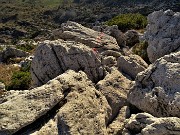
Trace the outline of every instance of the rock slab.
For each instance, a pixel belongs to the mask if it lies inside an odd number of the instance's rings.
[[[145,37],[148,42],[149,46],[148,45],[147,51],[150,62],[152,62],[152,63],[157,59],[167,54],[170,54],[171,52],[180,51],[180,12],[176,12],[176,13],[171,10],[164,11],[164,13],[161,9],[160,11],[156,11],[148,15],[148,21],[147,32],[145,33]]]
[[[33,81],[35,86],[39,86],[46,83],[47,82],[52,79],[70,69],[77,71],[81,71],[80,70],[84,71],[93,82],[97,82],[103,78],[105,73],[104,70],[103,66],[101,62],[100,55],[95,51],[88,47],[83,44],[71,41],[57,40],[53,41],[45,41],[38,46],[35,52],[34,58],[33,58],[31,66],[31,73]]]
[[[159,118],[153,116],[147,113],[139,113],[137,114],[133,114],[127,121],[125,125],[125,129],[123,130],[122,135],[130,135],[131,133],[135,133],[139,135],[179,135],[180,133],[180,118],[175,117],[171,117]]]
[[[85,27],[80,24],[79,24],[75,22],[68,21],[67,23],[63,23],[60,30],[56,30],[56,32],[54,32],[54,35],[56,35],[60,38],[65,40],[69,40],[76,41],[82,43],[91,48],[98,48],[96,49],[100,52],[102,52],[106,50],[113,50],[118,51],[120,49],[116,41],[116,39],[102,32],[95,31],[91,29]]]
[[[172,53],[161,58],[157,60],[144,71],[138,74],[135,81],[135,85],[130,89],[130,92],[128,96],[128,100],[129,102],[145,112],[147,112],[153,115],[153,116],[162,117],[170,117],[168,116],[180,117],[180,64],[180,52],[176,52],[178,53]]]

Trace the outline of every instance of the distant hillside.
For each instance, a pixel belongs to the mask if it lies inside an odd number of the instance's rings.
[[[75,21],[91,28],[96,22],[104,22],[112,18],[117,15],[125,13],[136,13],[138,12],[144,15],[147,15],[155,10],[166,9],[171,9],[174,11],[180,11],[180,0],[147,0],[0,0],[0,43],[16,42],[16,40],[21,39],[34,39],[49,38],[48,31],[58,27],[64,22],[69,21],[67,20]]]

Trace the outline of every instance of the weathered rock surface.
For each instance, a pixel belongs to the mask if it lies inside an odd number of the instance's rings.
[[[126,44],[125,37],[123,33],[119,30],[117,25],[110,26],[104,25],[102,26],[94,26],[93,29],[100,32],[104,32],[104,33],[109,35],[115,38],[117,42],[120,47],[124,47]]]
[[[136,75],[140,72],[144,71],[148,66],[146,62],[145,62],[140,56],[136,55],[122,56],[124,55],[120,56],[117,60],[117,65],[119,69],[120,70],[131,77],[133,79],[135,79]]]
[[[45,114],[49,110],[53,108],[56,104],[64,98],[62,87],[62,85],[59,81],[55,80],[54,80],[47,84],[38,88],[33,89],[30,91],[23,94],[18,95],[10,100],[1,104],[0,105],[0,115],[1,113],[0,122],[0,134],[3,135],[7,135],[12,134],[24,127],[33,122],[38,118]]]
[[[105,73],[102,65],[99,53],[86,46],[83,44],[71,41],[56,40],[54,41],[46,41],[42,43],[38,47],[35,52],[34,59],[32,60],[31,69],[32,78],[34,81],[34,85],[40,86],[40,85],[44,84],[48,81],[65,72],[66,70],[71,69],[77,71],[81,70],[84,71],[93,82],[96,82],[100,80],[104,77]]]
[[[57,118],[53,119],[50,119],[43,127],[36,131],[28,134],[33,135],[52,135],[50,134],[57,135],[61,135],[59,131],[58,130],[58,125]]]
[[[158,117],[165,116],[171,116],[180,117],[180,64],[180,52],[176,52],[178,53],[172,53],[161,58],[157,60],[144,71],[138,74],[135,81],[136,81],[135,85],[131,88],[128,98],[129,102],[134,105],[140,109],[153,115]]]
[[[3,95],[0,95],[0,104],[4,102],[6,102],[12,99],[13,98],[14,98],[19,95],[24,94],[26,92],[28,92],[28,90],[22,90],[24,91],[18,90],[9,90],[11,91],[6,91],[1,94]]]
[[[123,132],[122,135],[130,135],[132,133],[140,135],[179,135],[180,133],[180,118],[175,117],[157,118],[147,113],[141,113],[137,114],[134,114],[128,119]]]
[[[128,30],[124,35],[125,37],[126,45],[132,47],[133,46],[137,43],[139,43],[139,33],[137,31],[133,30]]]
[[[72,93],[71,91],[66,97],[67,103],[59,109],[59,111],[57,115],[58,119],[59,131],[62,134],[73,134],[71,135],[80,134],[107,134],[107,130],[106,129],[109,119],[111,115],[111,109],[107,101],[101,92],[97,91],[91,83],[88,87],[88,85],[84,85],[85,82],[79,82],[76,86],[71,88]]]
[[[112,122],[114,118],[118,115],[119,112],[122,107],[128,105],[127,100],[127,95],[131,86],[132,81],[131,81],[122,75],[117,69],[113,68],[112,68],[110,73],[109,74],[105,76],[105,78],[97,83],[96,87],[99,91],[103,93],[112,109],[112,115],[110,119],[110,122]]]
[[[104,57],[102,60],[102,64],[107,66],[110,67],[117,66],[117,61],[115,57],[111,56],[106,56],[108,57]]]
[[[179,12],[175,13],[173,11],[169,10],[168,10],[164,12],[161,10],[159,11],[154,12],[148,16],[148,22],[147,31],[145,35],[146,39],[147,40],[149,45],[147,49],[147,51],[150,62],[152,62],[152,63],[157,59],[165,55],[175,51],[180,50],[180,14]]]
[[[110,124],[109,125],[107,129],[108,133],[108,135],[120,135],[122,132],[125,125],[126,119],[130,117],[130,111],[128,106],[125,106],[121,108],[115,120]]]
[[[116,58],[120,57],[122,54],[119,52],[111,50],[106,50],[108,51],[105,51],[99,54],[101,54],[101,55],[106,57],[107,56],[112,56]]]
[[[22,94],[12,97],[7,101],[0,104],[0,115],[1,113],[0,122],[0,134],[2,135],[13,134],[18,131],[20,135],[22,133],[17,130],[19,130],[32,123],[43,115],[44,115],[55,106],[61,103],[62,105],[57,114],[54,118],[54,120],[50,119],[48,123],[44,125],[46,127],[50,125],[52,126],[48,128],[42,128],[38,131],[34,133],[38,134],[44,133],[57,134],[64,133],[71,134],[83,134],[87,133],[92,134],[106,134],[106,129],[107,123],[111,114],[111,109],[108,104],[104,96],[100,92],[96,90],[92,83],[87,77],[85,73],[81,71],[77,73],[71,70],[70,70],[65,73],[48,82],[48,83],[44,85],[25,92]],[[28,129],[28,132],[33,132]],[[41,123],[43,121],[38,121]]]
[[[96,49],[100,52],[107,50],[114,50],[118,51],[120,49],[116,41],[116,39],[104,33],[95,31],[91,29],[85,27],[80,24],[79,24],[75,22],[68,21],[67,23],[63,23],[60,30],[56,30],[58,31],[54,32],[54,35],[56,35],[60,38],[64,39],[65,40],[71,40],[75,41],[80,42],[91,48],[98,48]]]
[[[0,56],[1,58],[0,59],[1,61],[0,62],[5,62],[10,58],[21,57],[25,57],[29,55],[30,54],[26,52],[19,49],[17,49],[13,47],[9,47],[5,49],[1,52],[0,53],[1,53]]]

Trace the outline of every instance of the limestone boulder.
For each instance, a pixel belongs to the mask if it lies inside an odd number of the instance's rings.
[[[1,52],[0,51],[1,55],[0,53],[1,57],[0,55],[1,58],[0,59],[1,61],[0,62],[8,62],[6,61],[10,58],[22,57],[25,57],[29,55],[29,53],[21,50],[19,49],[17,49],[13,47],[8,47],[5,49]]]
[[[174,117],[163,117],[158,118],[151,115],[147,113],[139,113],[137,114],[133,114],[127,121],[125,125],[125,129],[123,130],[122,135],[129,135],[131,133],[135,133],[139,135],[179,135],[180,133],[180,118]]]
[[[94,30],[101,32],[103,32],[115,38],[117,42],[120,47],[124,47],[126,44],[126,38],[124,34],[119,30],[117,25],[110,26],[104,25],[102,26],[94,26],[93,29]]]
[[[123,72],[129,76],[133,79],[135,79],[138,73],[144,71],[148,66],[148,65],[141,57],[137,55],[134,55],[124,56],[123,55],[121,56],[117,59],[117,65],[119,69],[119,70]]]
[[[33,133],[33,135],[48,134],[55,134],[59,135],[64,134],[73,134],[71,135],[78,134],[107,134],[107,130],[106,129],[109,119],[111,115],[111,109],[106,99],[102,94],[102,93],[96,90],[92,83],[83,72],[79,72],[72,80],[72,74],[70,77],[70,74],[65,76],[61,80],[57,77],[58,80],[62,83],[64,82],[63,88],[67,90],[68,93],[65,93],[66,97],[64,98],[64,102],[65,102],[59,110],[57,110],[57,114],[55,115],[54,119],[50,119],[44,126],[37,131]]]
[[[170,54],[171,52],[175,52],[179,50],[180,50],[180,13],[178,12],[176,12],[176,13],[171,10],[164,11],[164,13],[161,9],[160,11],[156,11],[152,13],[148,16],[148,23],[147,30],[145,34],[145,37],[148,42],[149,46],[148,45],[147,51],[150,62],[152,62],[152,63],[157,59],[167,54]]]
[[[61,29],[59,29],[53,32],[57,37],[65,40],[69,40],[76,41],[82,43],[87,46],[91,48],[95,48],[100,52],[102,52],[106,50],[114,50],[118,51],[120,49],[116,41],[116,39],[111,36],[108,35],[102,32],[95,31],[91,29],[85,27],[80,24],[79,24],[75,22],[68,21],[67,23],[63,23],[61,26]]]
[[[161,58],[157,60],[144,71],[138,74],[135,81],[135,84],[131,89],[128,96],[128,101],[132,104],[134,105],[141,110],[142,110],[151,114],[154,116],[161,117],[167,117],[171,116],[180,117],[180,64],[180,52],[176,52],[178,53],[172,53]]]
[[[128,30],[124,35],[125,37],[126,45],[130,47],[134,46],[136,43],[139,43],[139,33],[137,31],[133,30]]]
[[[110,119],[110,121],[113,121],[115,119],[119,112],[122,107],[128,105],[127,100],[127,95],[132,84],[132,81],[131,81],[121,74],[116,68],[112,68],[109,74],[105,76],[105,78],[97,83],[96,86],[97,90],[99,90],[106,98],[109,104],[112,109],[112,115]]]
[[[47,111],[51,109],[60,101],[64,98],[63,92],[61,86],[62,88],[62,84],[58,81],[54,80],[47,84],[37,88],[35,88],[23,94],[20,94],[7,101],[0,104],[0,115],[1,113],[0,122],[0,134],[3,135],[7,135],[12,134],[16,132],[22,128],[32,123],[38,118],[47,113]]]
[[[16,133],[17,134],[107,134],[106,127],[109,119],[111,115],[111,109],[107,102],[106,98],[102,94],[102,93],[96,90],[92,82],[90,81],[85,73],[81,71],[77,72],[70,70],[65,73],[55,78],[44,85],[33,89],[25,91],[18,95],[9,97],[8,100],[0,104],[0,115],[1,113],[0,122],[0,134],[4,135]]]
[[[29,90],[22,90],[24,91],[20,90],[11,90],[9,91],[5,91],[1,94],[3,95],[0,95],[0,104],[8,101],[12,99],[12,98],[16,98],[15,97],[20,95],[23,94]]]
[[[34,57],[31,64],[31,70],[32,80],[34,81],[34,85],[37,86],[44,84],[50,80],[70,69],[77,71],[81,71],[80,70],[84,71],[93,82],[96,82],[104,77],[105,74],[104,69],[102,65],[101,58],[100,54],[94,50],[88,47],[81,43],[79,43],[72,41],[57,40],[53,41],[45,41],[40,44],[37,48],[35,52]]]

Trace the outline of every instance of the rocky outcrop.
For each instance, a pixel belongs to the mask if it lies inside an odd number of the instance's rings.
[[[125,37],[126,45],[132,47],[133,46],[137,43],[139,43],[139,33],[137,31],[133,30],[128,30],[124,35]]]
[[[97,31],[102,32],[111,36],[115,38],[117,42],[120,47],[124,47],[126,44],[125,39],[126,39],[123,33],[119,30],[117,25],[110,26],[104,25],[102,26],[95,26],[91,29],[93,29]]]
[[[106,50],[114,50],[118,51],[120,49],[116,41],[116,39],[102,32],[98,32],[91,29],[85,27],[80,24],[79,24],[75,22],[68,21],[67,23],[63,23],[61,26],[61,29],[57,30],[53,32],[55,36],[56,36],[62,39],[67,40],[72,40],[78,42],[80,42],[91,48],[95,48],[100,52],[102,52]]]
[[[122,56],[124,55],[120,56],[117,60],[117,65],[119,69],[119,70],[123,72],[129,76],[133,79],[135,79],[136,75],[140,72],[144,71],[148,66],[146,62],[145,62],[140,56],[136,55]]]
[[[135,85],[132,87],[128,96],[128,101],[140,109],[153,115],[158,117],[165,116],[173,116],[180,117],[180,103],[179,105],[180,96],[179,92],[180,92],[180,52],[176,52],[178,53],[171,53],[170,55],[166,55],[163,57],[157,60],[144,71],[138,74],[135,81],[136,81]]]
[[[10,58],[21,57],[25,57],[29,55],[30,54],[26,52],[19,49],[17,49],[13,47],[8,47],[1,52],[0,53],[0,62],[8,62],[6,61]]]
[[[180,118],[175,117],[157,118],[147,113],[141,113],[137,114],[134,114],[128,119],[126,123],[125,128],[123,131],[122,135],[130,135],[132,133],[140,135],[179,135],[180,133]]]
[[[101,59],[99,53],[95,50],[92,49],[88,47],[83,44],[71,41],[57,40],[53,41],[46,41],[40,44],[36,50],[35,53],[33,61],[32,59],[31,70],[32,78],[34,81],[34,85],[39,86],[46,83],[48,81],[65,72],[66,70],[71,69],[77,71],[81,70],[84,71],[93,82],[96,82],[102,79],[105,75],[105,73],[103,67],[101,63]]]
[[[0,115],[1,113],[0,122],[0,135],[14,134],[12,133],[23,134],[25,130],[25,134],[29,134],[34,132],[34,128],[33,130],[27,127],[28,126],[33,124],[36,119],[35,130],[36,131],[34,134],[48,133],[52,134],[84,134],[88,133],[93,134],[106,134],[106,129],[107,123],[111,114],[111,109],[108,104],[104,96],[99,92],[95,88],[92,83],[87,77],[85,73],[81,71],[77,73],[71,70],[70,70],[65,73],[48,82],[48,83],[40,87],[35,88],[31,90],[28,90],[16,96],[9,98],[8,101],[4,102],[0,104]],[[47,115],[51,115],[51,120],[50,118],[46,124],[45,122],[45,127],[41,127],[39,131],[37,131],[37,124],[39,118],[40,127],[43,122],[40,118],[45,115],[45,120],[47,120]],[[53,117],[52,113],[47,112],[54,109],[55,114]],[[47,125],[52,127],[45,128]]]
[[[167,54],[169,54],[172,52],[174,52],[180,50],[180,14],[179,12],[175,13],[173,11],[169,10],[168,10],[164,12],[162,10],[154,12],[148,16],[148,22],[147,31],[145,35],[146,39],[147,40],[149,45],[147,49],[147,51],[150,62],[154,62],[157,59]]]
[[[47,113],[47,111],[51,109],[59,102],[64,98],[62,87],[62,85],[59,81],[55,80],[54,80],[50,82],[50,83],[38,88],[36,88],[23,94],[18,95],[4,103],[0,104],[0,115],[1,113],[0,122],[1,120],[0,127],[0,134],[3,135],[13,134],[22,128],[32,123],[38,118]]]
[[[119,112],[122,107],[128,105],[127,100],[127,95],[131,86],[131,84],[132,82],[121,74],[117,69],[113,68],[112,68],[110,73],[109,74],[105,76],[105,78],[97,83],[96,87],[99,91],[103,93],[112,109],[112,117],[110,118],[110,122],[112,122],[114,118],[118,115]]]

